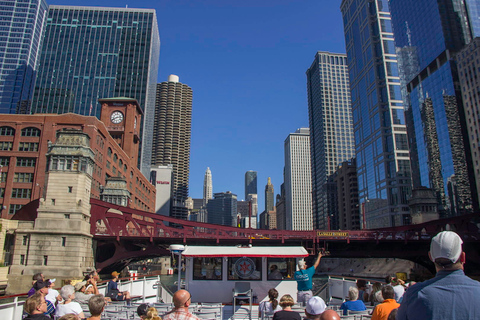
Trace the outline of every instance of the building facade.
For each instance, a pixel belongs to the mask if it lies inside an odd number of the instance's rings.
[[[267,185],[265,187],[265,210],[266,212],[275,210],[274,187],[272,183],[271,184],[271,179],[272,178],[268,177]]]
[[[15,113],[25,113],[30,107],[35,79],[35,72],[38,54],[40,48],[45,16],[48,6],[46,0],[25,0],[23,1],[3,1],[0,10],[0,28],[1,32],[0,39],[0,78],[0,113],[14,114]]]
[[[106,179],[110,177],[123,177],[127,182],[127,187],[132,196],[129,207],[151,212],[155,209],[155,188],[144,176],[137,167],[137,161],[138,148],[132,148],[128,154],[119,144],[119,140],[112,137],[109,130],[114,126],[109,119],[112,114],[123,108],[126,116],[124,122],[130,122],[132,132],[122,136],[116,128],[117,137],[122,137],[127,145],[132,146],[135,134],[133,132],[134,114],[133,110],[141,111],[135,101],[112,101],[111,104],[104,102],[103,110],[106,114],[103,122],[94,117],[83,116],[74,114],[50,115],[3,115],[0,121],[0,166],[1,171],[0,194],[1,216],[8,219],[24,205],[35,199],[45,198],[46,190],[46,171],[47,160],[45,156],[51,143],[55,143],[57,132],[66,129],[80,129],[90,137],[90,148],[95,152],[95,160],[90,191],[93,198],[100,199],[101,191],[106,184]],[[66,158],[57,165],[71,167],[77,165],[74,157]],[[139,130],[135,132],[138,139]],[[129,111],[125,112],[127,107]]]
[[[209,167],[208,166],[204,176],[203,195],[203,200],[204,198],[203,204],[205,205],[207,204],[209,200],[213,198],[213,188],[212,175],[211,171]]]
[[[411,191],[410,161],[403,102],[400,87],[400,80],[389,9],[387,0],[343,0],[341,4],[343,19],[349,76],[357,168],[360,208],[363,208],[365,215],[365,223],[361,228],[374,228],[404,225],[410,223],[408,201]]]
[[[245,199],[248,199],[248,195],[251,194],[258,194],[257,191],[257,172],[255,171],[250,170],[245,173]]]
[[[312,207],[311,170],[310,147],[310,133],[308,128],[301,128],[290,134],[285,141],[285,218],[286,230],[313,230]]]
[[[237,208],[237,196],[229,191],[225,192],[215,193],[213,199],[209,201],[207,205],[208,217],[207,221],[210,223],[228,226],[236,226]]]
[[[336,220],[336,227],[331,229],[352,230],[356,230],[360,229],[361,223],[361,215],[359,211],[358,192],[358,184],[355,158],[340,164],[337,168],[334,181],[336,184],[338,204],[338,217]]]
[[[326,229],[331,213],[336,217],[338,213],[336,201],[336,186],[329,177],[333,174],[340,163],[353,157],[355,153],[355,146],[353,136],[353,130],[347,59],[346,55],[318,51],[313,63],[306,73],[307,77],[307,87],[311,151],[313,224],[315,229]]]
[[[100,117],[101,110],[97,102],[99,98],[126,97],[137,99],[145,116],[141,134],[141,170],[147,178],[150,172],[155,98],[159,59],[160,41],[155,10],[122,8],[56,6],[51,5],[47,13],[44,37],[38,60],[38,72],[32,104],[28,113],[74,113],[83,115]]]
[[[171,201],[173,180],[173,167],[170,163],[170,165],[160,166],[152,166],[150,176],[150,183],[155,186],[156,191],[155,208],[155,212],[162,215],[166,216],[170,216]]]
[[[456,64],[454,60],[455,55],[471,41],[474,36],[480,34],[480,25],[478,19],[480,1],[476,0],[457,1],[453,0],[440,1],[428,0],[421,6],[413,0],[402,1],[392,0],[390,4],[397,51],[409,53],[402,55],[401,64],[408,66],[407,72],[403,72],[404,68],[400,68],[406,103],[407,126],[411,151],[413,188],[425,187],[433,189],[438,199],[440,217],[452,216],[471,212],[478,207],[478,201],[465,119]]]
[[[285,230],[286,228],[286,218],[285,197],[285,191],[284,184],[283,182],[280,188],[282,193],[276,195],[276,206],[275,204],[276,210],[276,229],[281,230]]]
[[[186,220],[188,216],[188,209],[185,202],[187,200],[189,191],[189,174],[192,109],[192,89],[187,85],[179,82],[179,77],[174,75],[170,75],[167,81],[158,84],[157,89],[157,96],[155,106],[155,114],[152,157],[152,165],[173,165],[173,171],[172,202],[171,213],[172,217]]]
[[[476,37],[466,48],[456,55],[456,60],[458,64],[458,71],[461,90],[462,94],[464,113],[466,117],[466,124],[468,135],[469,146],[470,146],[477,196],[480,200],[480,137],[478,133],[480,130],[480,124],[478,120],[480,116],[480,61],[476,58],[480,56],[480,38]]]

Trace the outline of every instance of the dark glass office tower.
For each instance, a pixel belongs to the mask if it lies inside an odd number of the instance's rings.
[[[349,73],[358,180],[359,208],[363,228],[371,228],[396,226],[410,223],[408,200],[411,193],[410,161],[403,104],[392,28],[388,4],[388,0],[343,0],[341,6],[343,18]]]
[[[173,165],[172,205],[170,215],[173,217],[186,220],[188,217],[188,209],[186,205],[186,201],[188,197],[189,183],[190,146],[191,136],[192,106],[192,89],[187,85],[179,82],[179,77],[175,75],[170,75],[168,80],[157,85],[153,142],[152,157],[152,165]]]
[[[40,53],[35,90],[31,113],[73,113],[100,117],[101,106],[97,102],[99,98],[126,97],[137,99],[144,113],[144,119],[142,128],[141,165],[142,172],[148,177],[151,163],[151,155],[154,113],[160,42],[155,10],[147,9],[59,6],[49,6],[43,42]]]
[[[28,113],[33,93],[33,87],[35,79],[35,69],[41,38],[47,4],[45,0],[11,0],[0,2],[0,113]]]
[[[479,9],[480,1],[434,0],[415,1],[411,0],[391,0],[392,23],[395,34],[395,44],[399,53],[400,72],[406,103],[407,126],[411,151],[413,188],[427,187],[433,189],[438,200],[440,217],[457,215],[470,212],[476,208],[478,203],[465,120],[456,64],[454,60],[455,55],[471,41],[472,37],[480,35]]]
[[[257,173],[258,172],[249,170],[245,174],[245,199],[248,199],[248,195],[251,194],[257,194]]]
[[[350,159],[355,156],[355,146],[353,136],[352,111],[351,109],[347,59],[346,55],[318,51],[313,63],[306,73],[307,77],[308,108],[309,116],[312,181],[313,229],[329,229],[329,221],[338,217],[337,202],[337,189],[332,176],[339,164]]]

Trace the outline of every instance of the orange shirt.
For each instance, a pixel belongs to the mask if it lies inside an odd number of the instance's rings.
[[[384,302],[376,306],[372,314],[371,320],[387,320],[389,315],[392,310],[397,308],[401,305],[398,303],[393,299],[385,299]]]

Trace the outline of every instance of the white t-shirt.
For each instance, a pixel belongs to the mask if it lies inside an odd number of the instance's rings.
[[[393,286],[394,291],[395,295],[395,300],[398,302],[401,297],[402,297],[405,292],[405,288],[401,285],[395,285],[397,286]]]
[[[61,303],[57,305],[57,307],[55,315],[56,317],[60,317],[66,314],[73,313],[77,315],[81,313],[83,311],[79,303],[72,301],[67,304],[65,304]]]
[[[275,312],[280,311],[283,309],[279,306],[281,305],[277,305],[276,309],[274,310],[273,311],[272,304],[270,301],[261,301],[259,307],[259,311],[266,314],[272,314]]]
[[[50,301],[53,305],[55,305],[56,299],[59,294],[60,293],[56,290],[51,288],[48,289],[48,293],[45,297],[45,301],[46,300]]]

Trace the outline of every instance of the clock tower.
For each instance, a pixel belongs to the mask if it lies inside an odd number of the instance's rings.
[[[137,166],[139,154],[140,134],[140,124],[143,113],[136,99],[123,97],[116,98],[111,98],[99,99],[101,106],[101,120],[105,125],[110,134],[114,139],[128,155],[131,160],[132,165]]]

